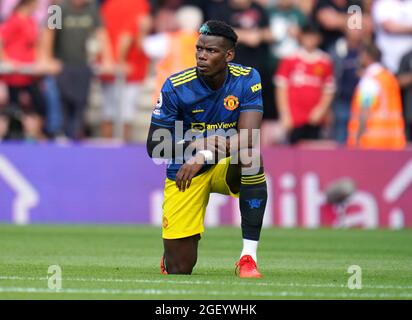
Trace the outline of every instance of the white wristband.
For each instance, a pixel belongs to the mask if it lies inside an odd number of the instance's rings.
[[[198,152],[198,153],[203,155],[205,159],[206,162],[208,162],[212,160],[213,160],[213,152],[209,150],[202,150]]]

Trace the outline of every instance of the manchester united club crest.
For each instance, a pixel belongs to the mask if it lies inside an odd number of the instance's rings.
[[[236,96],[230,95],[231,96],[227,96],[224,100],[224,105],[227,110],[232,111],[239,107],[239,100]]]
[[[321,77],[323,76],[325,71],[323,66],[320,64],[316,64],[318,65],[314,66],[314,71],[315,75]]]

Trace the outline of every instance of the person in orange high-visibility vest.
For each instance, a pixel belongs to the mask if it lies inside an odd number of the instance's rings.
[[[184,6],[176,11],[176,20],[179,30],[173,32],[161,33],[147,37],[143,43],[143,47],[147,55],[156,61],[156,77],[154,94],[152,98],[153,105],[157,102],[163,84],[170,75],[179,71],[192,67],[196,65],[196,60],[193,51],[196,46],[199,34],[198,32],[203,20],[203,14],[199,8],[192,6]]]
[[[361,66],[364,70],[361,80],[355,91],[352,104],[351,119],[348,126],[348,145],[351,147],[357,147],[367,149],[403,149],[406,145],[406,141],[404,129],[404,121],[402,115],[402,103],[400,89],[399,85],[395,76],[380,63],[381,52],[372,42],[364,45],[360,55],[360,62]]]

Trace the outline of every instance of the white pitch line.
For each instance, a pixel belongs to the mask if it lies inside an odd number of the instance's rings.
[[[78,289],[74,288],[66,289],[61,289],[57,291],[49,289],[37,288],[13,287],[0,287],[0,293],[50,293],[59,294],[63,293],[72,294],[97,294],[120,295],[131,295],[135,294],[152,295],[192,295],[229,296],[244,296],[267,297],[291,297],[342,298],[412,298],[412,293],[399,293],[395,294],[381,293],[376,294],[368,293],[333,293],[329,294],[325,293],[316,293],[294,292],[283,291],[275,292],[254,292],[246,293],[243,291],[210,291],[188,290],[175,290],[153,289],[132,289],[128,290],[112,289]]]
[[[136,283],[159,284],[166,284],[164,283],[177,284],[202,285],[234,285],[247,286],[252,284],[258,286],[287,287],[306,288],[347,288],[347,285],[341,284],[314,284],[292,283],[248,282],[240,281],[234,282],[216,281],[204,280],[206,281],[196,280],[177,280],[163,279],[159,280],[137,279],[123,279],[101,278],[79,278],[65,277],[61,280],[79,282],[95,282],[118,283]],[[375,289],[396,289],[401,290],[408,289],[412,289],[412,285],[408,285],[404,286],[400,285],[363,285],[362,288]],[[32,281],[47,281],[48,277],[32,277],[10,276],[0,276],[0,280],[9,280]]]

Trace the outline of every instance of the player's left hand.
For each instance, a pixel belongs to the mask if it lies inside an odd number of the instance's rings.
[[[176,175],[176,185],[179,190],[179,191],[183,192],[190,187],[193,178],[199,171],[203,166],[205,162],[205,158],[202,154],[198,154],[190,159],[184,164],[182,165]]]
[[[319,107],[315,107],[312,111],[309,116],[309,124],[316,126],[320,124],[324,119],[325,115],[325,113],[323,109]]]

